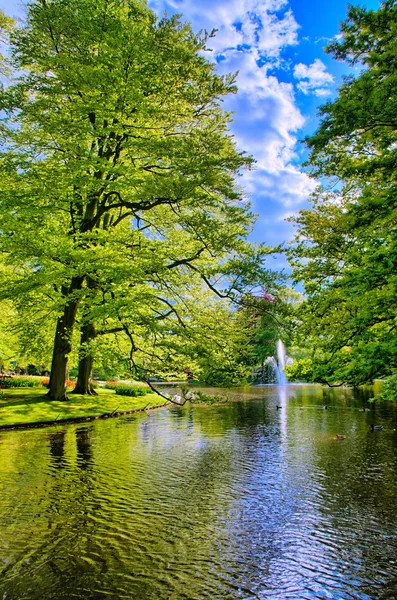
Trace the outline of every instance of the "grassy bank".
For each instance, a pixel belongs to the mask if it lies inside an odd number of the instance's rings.
[[[7,425],[36,423],[54,420],[60,421],[66,419],[92,417],[110,413],[142,409],[148,406],[153,407],[164,405],[165,399],[153,393],[138,397],[118,396],[113,390],[97,389],[98,396],[86,396],[69,394],[69,401],[49,401],[45,395],[48,389],[42,388],[17,388],[2,390],[4,398],[0,398],[0,427]]]

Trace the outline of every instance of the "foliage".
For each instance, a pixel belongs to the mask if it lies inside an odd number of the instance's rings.
[[[52,307],[45,290],[36,289],[34,294],[26,294],[20,289],[18,294],[14,294],[13,286],[18,268],[6,264],[0,259],[0,279],[4,295],[9,295],[11,299],[0,301],[0,370],[13,371],[17,368],[24,371],[35,369],[38,374],[49,370],[51,358],[51,349],[53,342],[53,328],[55,324],[55,315],[51,314]],[[71,353],[70,360],[75,360],[75,356]]]
[[[116,395],[136,397],[145,395],[149,393],[151,391],[147,388],[140,387],[142,388],[126,385],[120,385],[116,386],[115,391]]]
[[[159,20],[141,1],[120,2],[104,0],[57,0],[28,4],[27,26],[15,29],[10,37],[14,80],[1,94],[5,131],[4,152],[0,158],[2,230],[1,249],[14,273],[2,295],[18,303],[41,307],[31,325],[38,333],[40,320],[56,329],[49,395],[54,398],[63,398],[68,359],[73,360],[73,348],[80,343],[80,361],[97,356],[111,373],[116,371],[110,346],[119,346],[117,354],[127,367],[147,376],[148,357],[155,346],[159,362],[176,355],[187,336],[185,330],[194,306],[205,306],[200,301],[204,284],[214,297],[237,299],[249,285],[270,279],[263,266],[267,248],[246,242],[255,218],[236,180],[243,169],[252,167],[253,159],[237,149],[228,129],[230,115],[221,110],[224,96],[236,92],[234,75],[219,76],[203,54],[209,35],[195,33],[175,16]],[[177,329],[181,344],[172,344]]]
[[[341,27],[341,39],[332,43],[328,49],[338,58],[365,66],[364,70],[346,78],[336,99],[321,108],[322,119],[319,129],[307,142],[311,150],[309,162],[313,174],[323,179],[324,185],[314,196],[311,210],[304,210],[294,219],[297,224],[296,244],[289,254],[296,282],[303,281],[308,300],[300,307],[301,333],[313,346],[313,379],[323,383],[345,383],[357,385],[390,375],[397,367],[397,306],[395,301],[397,286],[397,192],[395,164],[397,157],[397,82],[395,71],[397,48],[396,36],[397,6],[394,2],[384,2],[378,12],[350,6],[347,20]]]
[[[342,25],[340,39],[333,42],[326,49],[340,60],[347,60],[350,64],[365,66],[358,74],[347,77],[340,89],[338,99],[324,105],[320,110],[322,121],[318,130],[307,142],[312,151],[310,163],[317,174],[330,176],[345,180],[359,178],[365,186],[368,177],[381,183],[380,191],[388,187],[376,176],[381,175],[385,184],[394,182],[393,170],[397,149],[394,143],[396,139],[396,123],[395,118],[397,105],[396,56],[396,34],[397,6],[395,0],[386,0],[378,11],[368,10],[364,8],[349,6],[347,19]]]
[[[0,302],[0,371],[8,370],[12,368],[12,362],[17,360],[19,354],[18,349],[18,337],[13,329],[16,317],[16,312],[11,302],[9,301]]]
[[[202,380],[209,385],[220,387],[228,387],[246,384],[251,371],[251,369],[246,366],[233,361],[228,361],[218,365],[209,366],[203,371]]]
[[[397,402],[397,372],[394,372],[387,380],[384,384],[382,391],[375,396],[374,400],[384,400]]]
[[[41,378],[31,377],[12,377],[8,378],[0,379],[0,387],[5,389],[14,388],[31,388],[42,387],[42,382]]]
[[[240,313],[245,326],[250,345],[250,365],[261,365],[268,357],[276,355],[277,340],[281,339],[288,344],[297,331],[299,324],[297,317],[297,312],[302,300],[302,295],[294,290],[286,287],[282,287],[279,283],[273,286],[273,294],[262,290],[256,294],[251,293],[244,296],[240,302]]]
[[[313,382],[313,365],[311,359],[295,359],[293,363],[285,365],[285,372],[289,382]]]
[[[193,404],[223,404],[229,401],[228,397],[217,394],[213,395],[209,395],[204,393],[199,390],[194,390],[194,396],[189,400]]]
[[[142,387],[142,385],[138,382],[133,382],[131,381],[127,383],[121,383],[116,381],[112,382],[107,381],[103,387],[105,389],[114,390],[118,387],[123,386],[134,387],[132,386],[138,387]],[[149,387],[148,390],[149,392]]]
[[[121,384],[118,382],[106,382],[107,383],[103,386],[105,389],[114,390]]]
[[[390,400],[397,403],[397,374],[395,373],[389,377],[385,383],[383,389],[380,393],[375,396],[374,400]]]
[[[6,43],[9,35],[11,32],[15,24],[14,20],[9,17],[5,15],[4,11],[0,9],[0,49],[2,44]],[[9,71],[6,59],[0,51],[0,75],[8,75]]]

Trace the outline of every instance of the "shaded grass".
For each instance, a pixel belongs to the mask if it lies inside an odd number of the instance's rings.
[[[47,389],[29,388],[15,388],[2,390],[4,397],[0,399],[0,426],[5,425],[31,423],[46,421],[95,416],[116,411],[138,410],[147,407],[155,407],[164,404],[164,398],[152,393],[138,397],[118,396],[113,390],[97,389],[98,396],[88,396],[69,394],[69,401],[51,401],[46,398]]]

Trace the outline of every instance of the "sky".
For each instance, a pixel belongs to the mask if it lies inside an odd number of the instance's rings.
[[[239,71],[237,82],[239,90],[236,96],[228,97],[224,107],[234,112],[233,130],[240,148],[255,156],[256,168],[244,176],[243,185],[252,202],[254,212],[259,215],[251,239],[273,245],[290,241],[293,236],[293,224],[284,220],[308,205],[308,197],[317,185],[300,166],[307,154],[302,139],[315,131],[319,121],[317,116],[318,106],[335,97],[343,75],[350,71],[347,65],[336,61],[324,52],[324,46],[339,33],[339,24],[346,18],[347,4],[342,0],[199,0],[150,0],[149,5],[160,15],[165,12],[182,14],[185,21],[191,22],[194,30],[218,28],[218,33],[207,45],[213,49],[208,58],[216,62],[219,73]],[[270,266],[281,269],[286,266],[285,257],[279,255]],[[372,9],[379,9],[379,2],[372,0],[360,1],[360,5]]]
[[[148,4],[159,15],[179,13],[191,23],[194,31],[218,29],[217,35],[207,43],[212,50],[205,55],[214,62],[220,74],[238,71],[238,93],[225,99],[225,109],[234,111],[234,120],[231,126],[238,146],[256,158],[256,168],[243,176],[241,183],[258,217],[251,239],[271,245],[289,242],[293,236],[293,224],[284,220],[308,205],[308,198],[317,183],[307,175],[301,165],[306,155],[303,137],[314,132],[318,124],[317,112],[320,105],[335,97],[343,75],[349,72],[348,65],[336,61],[324,52],[324,46],[339,33],[339,23],[346,18],[346,3],[342,0],[199,0],[148,0]],[[0,0],[0,6],[11,16],[23,15],[23,3],[19,0]],[[359,4],[375,10],[380,6],[377,0],[360,0]],[[285,257],[279,255],[270,266],[277,269],[286,266]]]

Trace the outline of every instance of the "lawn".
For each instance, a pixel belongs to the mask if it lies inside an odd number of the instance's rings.
[[[5,425],[35,423],[35,422],[68,419],[73,418],[97,416],[107,413],[142,409],[146,407],[156,407],[164,404],[164,398],[153,393],[138,397],[118,396],[113,390],[97,389],[98,396],[86,396],[69,394],[69,401],[49,401],[45,395],[48,389],[34,388],[12,388],[2,390],[3,396],[0,400],[0,427]]]

